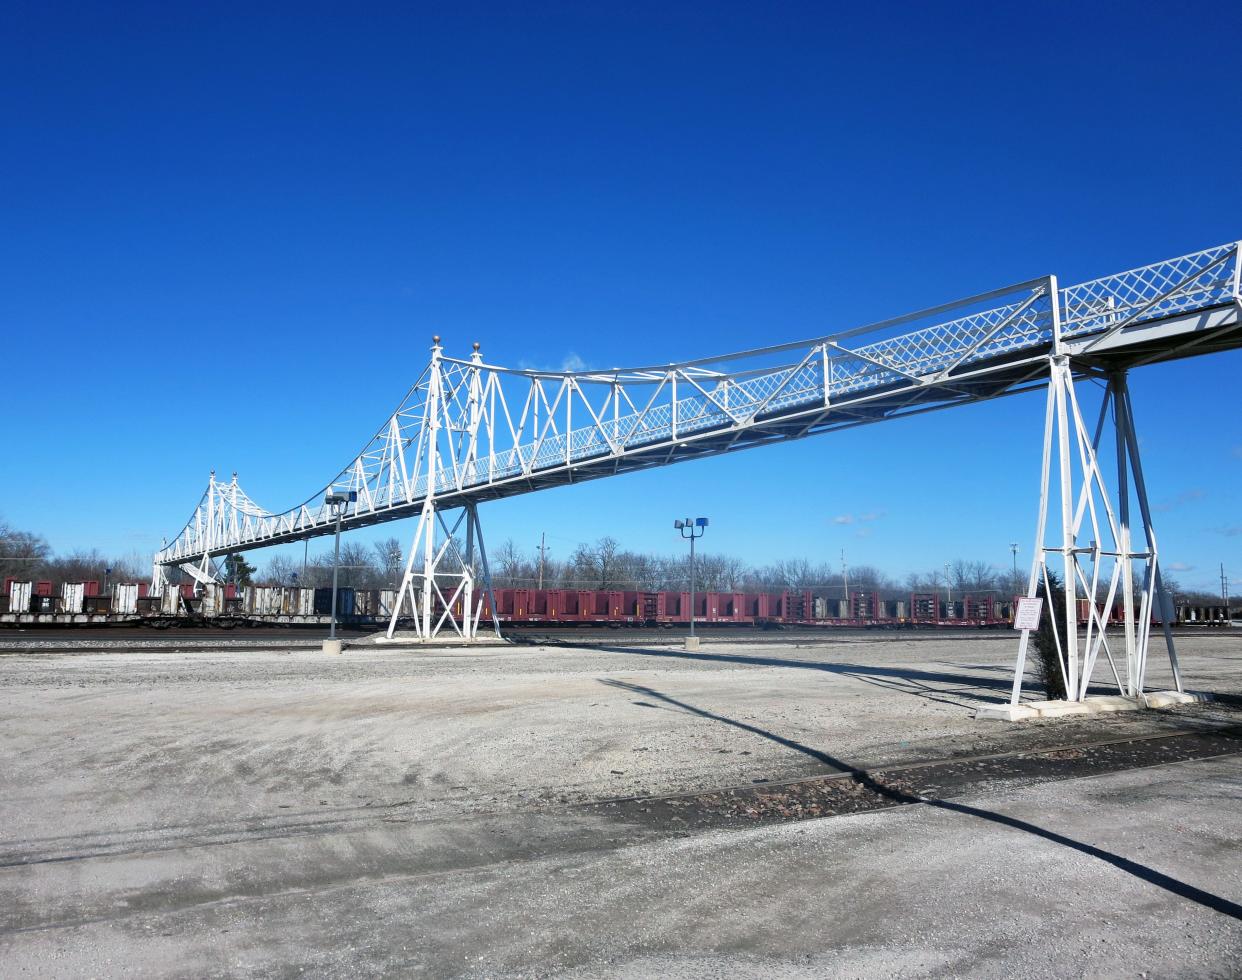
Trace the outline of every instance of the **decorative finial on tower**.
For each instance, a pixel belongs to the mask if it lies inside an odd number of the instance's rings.
[[[437,346],[441,343],[441,337],[438,335],[433,335],[433,344]]]
[[[476,353],[479,352],[481,346],[479,342],[473,342],[473,349]]]

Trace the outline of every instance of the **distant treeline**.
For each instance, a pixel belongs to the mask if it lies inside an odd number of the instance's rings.
[[[755,566],[738,557],[707,552],[695,556],[696,589],[706,592],[761,592],[811,588],[826,596],[844,595],[847,576],[850,592],[869,591],[892,600],[912,593],[950,590],[955,595],[992,593],[1005,598],[1025,592],[1027,571],[1020,568],[1018,574],[983,561],[959,559],[942,568],[896,578],[869,564],[847,568],[845,577],[838,562],[793,558]],[[689,584],[689,558],[685,553],[673,556],[625,550],[614,537],[602,537],[593,544],[579,544],[566,560],[546,556],[541,565],[538,548],[522,549],[510,538],[488,556],[494,587],[505,588],[617,589],[685,591]],[[110,581],[147,581],[151,575],[150,557],[133,551],[125,555],[106,555],[95,550],[55,554],[42,537],[14,529],[0,520],[0,575],[26,580],[77,581],[105,579],[105,569],[111,568]],[[341,541],[339,578],[342,586],[360,589],[392,588],[399,582],[406,560],[401,540],[394,536],[371,544]],[[331,548],[298,559],[278,553],[257,569],[246,562],[253,552],[222,563],[222,571],[239,584],[325,586],[331,583],[333,556]],[[1219,594],[1185,589],[1166,575],[1165,584],[1180,602],[1219,602]]]

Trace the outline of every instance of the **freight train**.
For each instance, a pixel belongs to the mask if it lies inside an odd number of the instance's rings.
[[[326,625],[332,610],[331,589],[274,586],[182,585],[153,597],[144,583],[120,583],[100,589],[98,582],[62,583],[58,589],[50,582],[30,583],[7,579],[0,597],[0,625],[145,624],[159,629],[186,624],[206,624],[228,628],[240,625]],[[774,592],[704,592],[694,594],[694,621],[705,625],[762,627],[803,626],[882,629],[951,628],[1003,628],[1011,625],[1017,600],[969,594],[951,599],[938,593],[916,592],[897,598],[871,591],[850,591],[847,597],[826,595],[825,590],[805,589]],[[690,593],[669,591],[546,589],[495,589],[496,619],[505,627],[544,626],[673,627],[690,623]],[[395,590],[338,589],[337,612],[341,623],[387,626],[395,603]],[[1180,625],[1228,626],[1231,614],[1224,606],[1178,605],[1175,622]],[[478,599],[482,623],[491,619],[492,608],[485,594]],[[1087,600],[1078,600],[1078,619],[1085,624],[1090,613]],[[407,597],[399,619],[412,619],[413,610]],[[1109,621],[1121,621],[1121,606],[1114,606]],[[463,612],[459,599],[453,613],[459,620]]]

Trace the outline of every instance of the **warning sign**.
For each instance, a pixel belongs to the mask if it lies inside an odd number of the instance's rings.
[[[1043,602],[1043,598],[1031,597],[1021,597],[1018,602],[1018,606],[1013,625],[1016,630],[1033,630],[1038,629]]]

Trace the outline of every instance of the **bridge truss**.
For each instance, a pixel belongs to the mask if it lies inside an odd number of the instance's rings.
[[[1102,652],[1123,695],[1143,691],[1152,610],[1164,600],[1151,512],[1143,479],[1125,372],[1135,366],[1242,346],[1242,252],[1235,242],[1072,286],[1047,276],[941,306],[832,335],[711,358],[634,368],[564,372],[513,369],[485,363],[477,343],[468,358],[451,357],[434,337],[428,366],[365,447],[322,491],[284,512],[266,511],[247,496],[237,482],[210,481],[186,526],[155,555],[155,591],[162,591],[165,567],[179,566],[205,585],[217,580],[214,561],[228,554],[333,533],[336,515],[323,502],[325,493],[356,493],[340,521],[344,530],[417,516],[415,535],[388,633],[408,614],[424,641],[446,633],[468,641],[478,635],[490,579],[478,510],[482,502],[1048,387],[1039,521],[1028,592],[1047,584],[1049,559],[1056,556],[1070,602],[1055,637],[1070,699],[1083,698]],[[1086,427],[1075,393],[1076,380],[1102,382],[1108,394],[1094,427]],[[1124,610],[1120,647],[1109,645],[1108,612],[1118,600]],[[1100,449],[1107,433],[1116,449],[1115,481],[1107,479]],[[1023,632],[1012,699],[1019,698],[1029,634]],[[1081,635],[1074,602],[1081,597],[1093,610]],[[1175,650],[1166,626],[1166,641],[1179,690]],[[1136,501],[1140,522],[1132,527],[1130,505]]]

